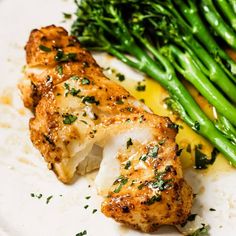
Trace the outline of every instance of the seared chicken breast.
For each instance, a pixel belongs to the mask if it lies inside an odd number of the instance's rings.
[[[25,106],[31,109],[34,115],[29,124],[32,142],[39,150],[52,170],[56,173],[58,179],[65,183],[71,183],[76,173],[83,174],[101,167],[95,181],[99,194],[103,195],[102,211],[106,216],[146,232],[154,231],[161,225],[166,224],[173,225],[183,223],[187,218],[190,212],[192,204],[192,191],[190,186],[184,181],[180,161],[177,154],[178,148],[175,142],[177,127],[168,118],[155,115],[142,103],[134,98],[122,87],[104,76],[102,70],[97,64],[88,51],[81,47],[78,41],[67,33],[62,27],[50,26],[32,31],[26,47],[26,54],[27,64],[24,78],[19,85]]]

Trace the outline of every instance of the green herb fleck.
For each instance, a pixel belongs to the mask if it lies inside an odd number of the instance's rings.
[[[82,236],[87,235],[87,231],[85,229],[84,231],[77,233],[76,236]]]
[[[216,209],[212,208],[208,209],[211,211],[216,211]]]
[[[93,209],[92,214],[96,213],[97,211],[97,209]]]
[[[139,81],[137,87],[136,85],[136,90],[139,91],[145,91],[146,87],[146,85],[141,85],[141,84]]]
[[[145,103],[145,101],[142,97],[140,100],[140,102]]]
[[[79,121],[87,125],[88,124],[85,120],[81,120]]]
[[[184,149],[179,149],[176,153],[177,156],[180,156],[183,150]]]
[[[120,105],[124,104],[124,103],[120,97],[117,101],[116,99],[116,104]]]
[[[72,18],[72,14],[68,13],[63,13],[64,18],[67,19],[71,19]]]
[[[53,197],[52,195],[48,197],[47,196],[46,203],[47,205]]]
[[[125,80],[125,76],[123,74],[119,73],[117,73],[116,76],[120,82],[124,81]]]
[[[200,151],[200,150],[197,145],[195,148],[195,168],[198,169],[205,169],[209,166],[207,165],[212,165],[214,163],[219,152],[216,148],[214,148],[211,154],[211,158],[208,158],[207,155]]]
[[[116,181],[112,184],[115,185],[119,183],[118,187],[114,190],[115,193],[119,193],[122,187],[128,182],[128,178],[123,177],[125,176],[121,176],[116,180],[114,180]]]
[[[200,129],[200,123],[197,121],[195,121],[193,128],[194,130],[199,131]]]
[[[87,199],[87,200],[91,198],[91,196],[86,196],[85,199]]]
[[[144,119],[144,115],[141,115],[138,120],[139,120],[139,123],[142,123]]]
[[[188,144],[186,150],[188,153],[191,153],[191,146],[192,145]]]
[[[210,229],[209,225],[202,224],[202,227],[198,229],[193,233],[188,236],[208,236],[209,234],[209,229]]]
[[[56,68],[57,73],[61,76],[63,75],[63,66],[61,65],[57,65]]]
[[[127,168],[128,170],[131,165],[131,161],[127,161],[124,168],[127,170]]]
[[[155,146],[149,149],[148,157],[149,156],[154,158],[157,157],[158,151],[159,149],[158,145],[155,145]]]
[[[165,139],[161,140],[157,143],[160,145],[163,145],[165,143]]]
[[[84,97],[83,97],[82,101],[83,103],[87,103],[99,105],[100,102],[98,100],[97,102],[94,96],[86,96]]]
[[[55,59],[55,61],[59,62],[63,62],[76,61],[77,54],[75,53],[69,53],[65,54],[62,49],[58,49],[57,52],[57,53],[54,59]]]
[[[143,154],[139,159],[139,160],[146,161],[148,157],[147,154]]]
[[[85,204],[84,209],[86,209],[90,206],[88,205],[86,205]]]
[[[71,114],[66,113],[68,114],[63,114],[62,117],[64,118],[63,121],[64,124],[71,124],[77,120],[77,117]]]
[[[79,77],[75,75],[74,75],[69,78],[76,81],[79,80]]]
[[[187,219],[187,221],[194,221],[197,215],[198,214],[190,214]]]
[[[83,67],[84,68],[88,68],[89,67],[89,63],[85,61],[82,63]]]
[[[132,145],[133,145],[132,139],[130,138],[129,138],[126,144],[127,149]]]
[[[137,188],[140,190],[146,185],[142,183],[143,184],[140,184]]]
[[[151,205],[155,203],[156,202],[162,201],[160,200],[162,199],[161,195],[157,194],[153,196],[144,203],[147,205]]]
[[[151,183],[152,188],[158,189],[159,191],[163,191],[169,189],[173,186],[173,180],[171,179],[164,179],[165,175],[167,174],[168,170],[166,170],[162,172],[157,172],[156,170],[155,174],[155,178],[156,180],[152,182]]]
[[[31,193],[31,197],[35,197],[39,199],[41,199],[43,195],[41,193],[37,195],[38,194]]]
[[[84,79],[83,77],[81,81],[82,85],[89,85],[90,84],[90,80],[88,78],[84,77]]]
[[[39,48],[41,51],[47,52],[51,52],[51,49],[43,45],[40,45]]]

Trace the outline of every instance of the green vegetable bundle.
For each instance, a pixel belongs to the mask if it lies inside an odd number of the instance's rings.
[[[157,81],[168,90],[170,97],[166,102],[170,108],[182,118],[190,127],[210,141],[229,160],[232,165],[236,166],[236,87],[236,64],[225,51],[225,47],[236,49],[236,11],[234,1],[218,0],[220,1],[206,0],[197,1],[193,0],[141,0],[81,0],[79,4],[76,0],[78,8],[77,18],[72,27],[72,34],[76,36],[83,45],[90,49],[108,52],[130,66],[148,75]],[[216,109],[217,117],[212,121],[204,113],[182,83],[182,78],[188,80]]]

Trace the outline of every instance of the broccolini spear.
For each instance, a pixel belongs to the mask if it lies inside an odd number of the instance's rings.
[[[130,28],[129,20],[126,14],[129,8],[129,3],[120,5],[119,4],[115,4],[108,0],[82,0],[78,5],[77,18],[72,27],[72,34],[76,36],[83,45],[93,50],[98,50],[105,51],[115,56],[122,61],[136,69],[145,73],[159,82],[164,87],[168,90],[171,95],[174,102],[179,109],[179,113],[185,122],[189,125],[196,131],[208,139],[222,152],[232,165],[236,166],[236,146],[231,143],[223,134],[216,129],[213,123],[209,120],[183,85],[178,79],[175,73],[175,70],[168,60],[150,43],[146,44],[149,40],[141,36],[138,40],[134,37],[135,33],[134,28]],[[128,57],[126,54],[130,54],[133,58]]]
[[[144,4],[146,3],[143,0],[143,4],[139,4],[140,13],[135,15],[137,21],[142,21],[146,19],[147,24],[146,25],[147,29],[151,28],[159,42],[161,37],[165,42],[169,40],[184,48],[192,53],[195,61],[201,66],[201,68],[205,73],[208,78],[214,83],[234,102],[236,102],[236,85],[231,81],[229,77],[225,72],[220,66],[201,44],[195,39],[193,34],[187,23],[180,16],[176,17],[169,10],[170,6],[166,7],[167,3]],[[176,16],[179,13],[175,13]],[[231,74],[232,78],[234,76]]]
[[[177,25],[178,19],[174,18],[168,10],[163,6],[157,3],[153,4],[143,3],[138,5],[140,7],[134,6],[135,10],[133,14],[131,22],[136,36],[141,41],[143,41],[143,30],[147,29],[152,31],[149,36],[155,42],[160,44],[160,40],[165,45],[170,42],[174,42],[181,47],[181,49],[175,46],[165,46],[165,50],[161,49],[169,59],[175,67],[184,77],[186,79],[195,86],[202,95],[222,114],[233,124],[236,126],[236,107],[229,102],[225,97],[208,79],[212,80],[214,83],[226,93],[228,92],[233,101],[236,102],[236,87],[227,76],[224,72],[204,48],[194,38],[192,34],[188,29],[188,26],[183,27],[178,24]],[[148,45],[150,43],[145,40],[144,44]],[[145,32],[147,36],[149,32]],[[145,29],[144,29],[143,25],[145,25]]]
[[[211,26],[217,34],[221,36],[221,38],[225,40],[225,42],[229,44],[232,48],[236,49],[236,34],[233,30],[224,20],[219,13],[215,7],[215,6],[212,1],[213,0],[201,0],[201,8],[204,15],[206,19]],[[225,9],[226,4],[227,6],[227,1],[225,0],[224,2],[220,1],[220,4],[222,11],[226,17],[226,18],[229,17],[234,26],[234,21],[235,23],[236,16],[233,11],[229,12],[230,7],[227,8],[229,9]]]
[[[177,12],[175,5],[181,13],[186,19],[191,27],[193,33],[209,52],[217,58],[220,64],[225,71],[236,84],[236,78],[232,74],[228,72],[228,67],[230,67],[232,73],[236,75],[236,63],[229,56],[218,44],[214,38],[210,33],[208,28],[207,27],[204,23],[199,14],[199,10],[198,7],[199,1],[193,0],[181,1],[183,0],[167,0],[168,4],[167,4],[170,9],[174,9],[172,14],[177,14],[174,12]],[[227,31],[223,31],[223,33],[227,34]],[[219,26],[215,25],[215,29]]]

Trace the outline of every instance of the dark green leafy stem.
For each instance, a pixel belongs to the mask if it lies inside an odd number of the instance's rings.
[[[164,1],[143,1],[139,4],[134,4],[136,0],[117,1],[99,0],[95,1],[89,0],[82,0],[78,6],[77,18],[72,27],[72,34],[76,36],[84,46],[90,49],[95,50],[105,51],[115,56],[128,65],[146,74],[154,79],[167,89],[171,96],[172,102],[177,109],[182,119],[197,132],[207,138],[217,149],[221,151],[232,164],[236,166],[236,148],[214,125],[200,108],[176,75],[175,69],[170,62],[161,52],[158,47],[158,41],[156,35],[151,32],[146,32],[145,23],[141,19],[136,25],[134,19],[137,14],[139,19],[147,16],[142,14],[142,10],[151,6],[158,7],[157,2],[162,2]],[[169,0],[164,2],[168,4],[172,1]],[[202,71],[204,67],[198,66]],[[175,1],[181,3],[184,1]],[[204,69],[203,73],[207,73]],[[207,44],[209,43],[207,38]]]
[[[195,168],[198,169],[207,169],[208,164],[209,165],[211,165],[215,162],[217,154],[218,154],[218,150],[214,148],[211,154],[211,158],[209,158],[202,152],[200,148],[196,146],[195,149]]]

